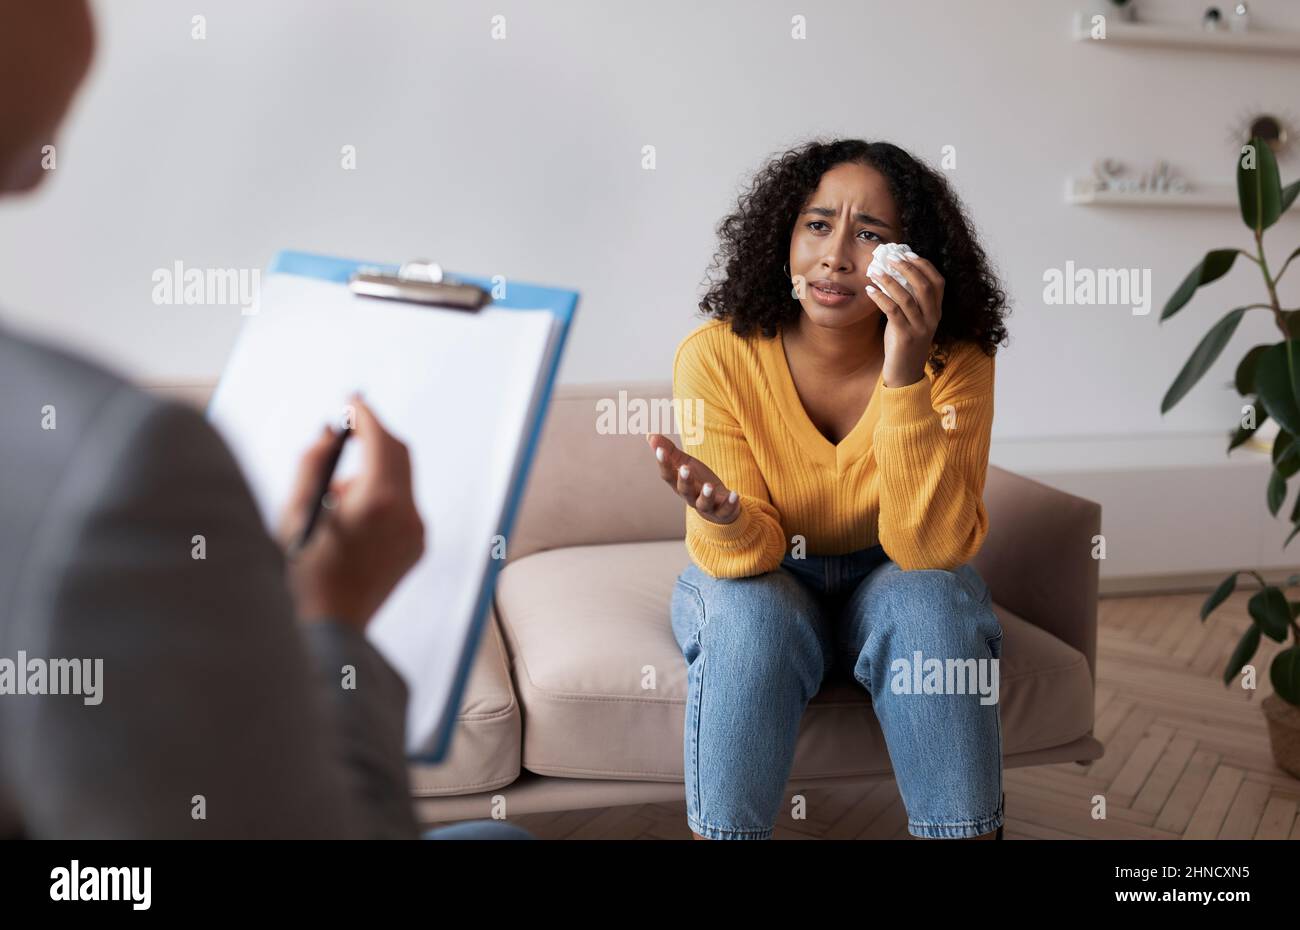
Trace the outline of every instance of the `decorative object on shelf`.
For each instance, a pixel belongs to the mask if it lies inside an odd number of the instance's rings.
[[[1235,186],[1229,183],[1215,182],[1198,182],[1193,185],[1189,182],[1186,190],[1180,193],[1160,192],[1153,193],[1143,192],[1134,193],[1110,190],[1097,190],[1097,178],[1089,176],[1067,178],[1065,199],[1068,204],[1088,206],[1158,207],[1199,208],[1235,208],[1237,204]]]
[[[1252,398],[1243,408],[1243,418],[1229,441],[1228,452],[1250,439],[1266,419],[1275,421],[1279,428],[1270,453],[1273,465],[1265,495],[1270,513],[1276,516],[1287,496],[1287,481],[1300,471],[1300,308],[1281,308],[1277,284],[1300,249],[1294,249],[1275,275],[1271,273],[1263,243],[1264,231],[1274,225],[1300,194],[1300,180],[1283,188],[1272,148],[1262,138],[1254,137],[1237,158],[1237,187],[1242,220],[1254,234],[1255,253],[1231,248],[1210,250],[1168,299],[1159,319],[1161,323],[1187,304],[1199,288],[1226,275],[1239,255],[1256,264],[1262,274],[1267,300],[1233,309],[1214,325],[1199,343],[1160,403],[1162,415],[1179,402],[1220,356],[1245,313],[1256,308],[1270,312],[1284,341],[1257,345],[1245,352],[1235,371],[1234,386],[1240,396]],[[1300,626],[1296,622],[1300,601],[1288,602],[1285,589],[1300,584],[1300,574],[1292,574],[1282,586],[1268,584],[1257,570],[1238,570],[1229,575],[1204,602],[1199,612],[1202,622],[1234,592],[1239,574],[1253,576],[1260,588],[1247,603],[1251,624],[1232,653],[1223,674],[1224,686],[1231,686],[1255,656],[1263,636],[1287,645],[1271,661],[1268,675],[1274,691],[1260,703],[1268,725],[1273,756],[1279,767],[1300,778]],[[1294,528],[1283,543],[1283,549],[1300,531],[1300,496],[1288,517]]]
[[[1210,7],[1204,13],[1202,19],[1202,25],[1204,29],[1211,31],[1218,31],[1224,29],[1223,17],[1221,12],[1218,7]]]
[[[1236,195],[1228,184],[1193,184],[1172,170],[1167,161],[1157,161],[1150,171],[1137,175],[1128,175],[1123,164],[1107,157],[1095,161],[1092,176],[1067,180],[1066,201],[1070,204],[1143,206],[1227,207],[1236,205]]]
[[[1230,20],[1230,30],[1237,32],[1249,31],[1249,15],[1247,4],[1243,2],[1237,2],[1234,7],[1232,16]]]
[[[1300,31],[1255,28],[1241,30],[1224,28],[1225,18],[1219,13],[1219,28],[1208,29],[1184,22],[1123,21],[1100,8],[1109,6],[1109,0],[1093,0],[1093,7],[1087,11],[1076,10],[1073,20],[1073,38],[1078,41],[1114,46],[1134,46],[1201,49],[1233,52],[1277,54],[1291,56],[1300,55]]]
[[[1094,163],[1095,190],[1099,192],[1104,191],[1133,194],[1180,194],[1188,192],[1189,186],[1186,180],[1170,172],[1169,164],[1164,161],[1157,161],[1153,170],[1136,177],[1124,176],[1125,166],[1114,160],[1103,158]]]

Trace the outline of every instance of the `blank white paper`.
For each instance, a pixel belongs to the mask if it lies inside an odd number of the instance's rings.
[[[257,313],[247,318],[207,414],[229,444],[249,481],[268,528],[276,527],[292,485],[300,457],[326,424],[338,425],[351,391],[358,390],[388,429],[410,447],[416,502],[425,525],[426,553],[390,596],[367,630],[371,641],[404,678],[410,690],[407,741],[411,755],[428,755],[459,709],[449,704],[511,484],[526,440],[528,420],[557,324],[551,311],[484,308],[476,313],[352,295],[345,285],[280,273],[264,278]],[[356,473],[361,453],[355,438],[346,447],[335,477],[342,479]]]

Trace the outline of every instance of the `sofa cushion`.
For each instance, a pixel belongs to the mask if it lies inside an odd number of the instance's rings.
[[[520,774],[520,710],[511,682],[505,654],[494,611],[490,611],[457,717],[448,756],[437,765],[412,764],[409,770],[412,793],[418,797],[469,794],[495,789],[513,783]]]
[[[495,600],[525,717],[522,767],[542,775],[671,781],[683,779],[683,739],[687,668],[670,626],[670,599],[676,577],[689,561],[683,542],[678,540],[561,548],[534,554],[506,565],[499,578]],[[1004,757],[1068,743],[1091,732],[1093,695],[1090,670],[1083,654],[994,603],[1004,634],[999,670]],[[867,692],[846,674],[828,680],[804,713],[791,777],[809,778],[878,774],[891,771],[887,750]]]

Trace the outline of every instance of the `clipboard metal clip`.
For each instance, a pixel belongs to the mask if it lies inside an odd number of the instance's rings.
[[[402,264],[396,275],[373,269],[359,269],[349,278],[349,288],[355,294],[368,297],[403,301],[454,308],[474,312],[492,301],[490,293],[476,285],[456,280],[445,275],[439,264],[424,260],[416,260]]]

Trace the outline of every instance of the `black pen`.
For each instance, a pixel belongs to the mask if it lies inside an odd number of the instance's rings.
[[[325,467],[323,468],[317,490],[311,501],[309,510],[304,516],[305,523],[301,532],[292,546],[291,554],[296,554],[305,546],[319,518],[345,444],[353,432],[352,426],[346,426],[335,434]]]

